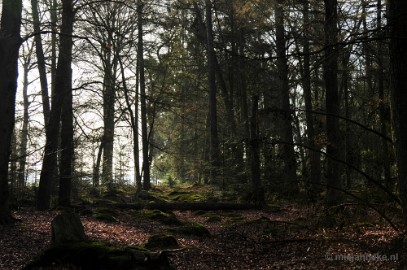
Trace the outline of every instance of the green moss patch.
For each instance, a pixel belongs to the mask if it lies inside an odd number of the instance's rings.
[[[118,248],[104,243],[96,242],[72,242],[53,246],[47,250],[34,261],[25,267],[24,269],[105,269],[165,269],[172,269],[165,255],[151,252],[145,249],[138,247],[130,247]],[[73,266],[77,268],[61,268],[61,266]]]
[[[147,243],[145,245],[146,248],[151,249],[167,249],[178,248],[179,246],[177,241],[174,236],[168,235],[154,235],[149,238]]]
[[[99,208],[94,211],[93,216],[95,219],[107,222],[114,222],[112,223],[118,222],[118,220],[117,218],[119,214],[117,211],[117,210],[109,208]]]
[[[148,218],[152,220],[154,220],[167,225],[182,225],[183,223],[179,220],[177,218],[172,212],[168,212],[168,213],[160,211],[160,210],[155,209],[153,210],[143,210],[141,213],[141,215]]]

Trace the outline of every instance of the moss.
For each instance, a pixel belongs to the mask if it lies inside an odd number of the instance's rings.
[[[146,248],[151,249],[167,249],[176,248],[179,246],[177,241],[174,236],[168,235],[154,235],[149,238],[147,243],[145,245]]]
[[[184,224],[179,220],[178,220],[176,216],[172,212],[166,213],[156,209],[152,210],[143,210],[141,214],[146,217],[152,220],[154,220],[167,225],[179,225]]]
[[[205,201],[205,196],[203,193],[199,193],[192,191],[173,191],[168,194],[169,199],[179,202],[198,202]]]
[[[171,269],[168,262],[167,258],[139,247],[128,247],[122,248],[116,247],[100,242],[71,242],[53,246],[47,250],[34,261],[22,269],[111,269]],[[61,268],[62,265],[66,268]]]
[[[210,233],[207,228],[202,225],[203,224],[195,223],[187,223],[184,225],[179,227],[169,228],[169,231],[185,235],[191,236],[195,236],[206,237],[210,236]]]

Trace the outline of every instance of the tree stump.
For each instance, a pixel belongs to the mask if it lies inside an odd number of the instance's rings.
[[[74,213],[63,212],[63,213],[58,215],[53,219],[51,224],[52,232],[52,244],[59,244],[67,242],[75,242],[83,241],[87,240],[84,230],[84,228],[78,215]]]

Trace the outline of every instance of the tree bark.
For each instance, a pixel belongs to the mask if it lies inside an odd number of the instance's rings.
[[[22,4],[22,0],[3,0],[0,29],[0,97],[0,152],[0,224],[13,222],[13,219],[9,207],[8,167],[11,150],[11,143],[15,120],[15,108],[18,72],[18,55],[21,42],[20,32]]]
[[[389,21],[391,38],[390,43],[390,68],[392,85],[391,89],[392,107],[393,124],[395,139],[396,156],[398,175],[398,188],[404,220],[404,225],[407,226],[407,120],[407,69],[407,52],[406,48],[407,26],[407,1],[401,0],[391,0],[389,9],[390,13]]]
[[[337,46],[338,38],[338,29],[337,25],[338,21],[337,8],[337,0],[324,0],[325,4],[325,23],[324,27],[325,35],[325,43],[324,76],[326,95],[326,109],[327,113],[326,122],[326,129],[328,142],[327,149],[327,155],[337,159],[341,159],[340,150],[341,144],[340,139],[339,120],[338,116],[340,111],[338,89],[338,80],[337,76],[338,72],[338,50]],[[341,172],[339,164],[332,159],[329,158],[327,162],[327,203],[332,205],[340,203],[342,200],[342,195],[339,189],[342,189]]]

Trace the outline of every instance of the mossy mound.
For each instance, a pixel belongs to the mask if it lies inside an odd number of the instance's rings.
[[[187,223],[183,225],[184,226],[169,228],[168,230],[172,232],[190,236],[209,237],[210,235],[210,233],[207,228],[202,225],[203,224],[195,223]]]
[[[169,193],[168,196],[172,201],[183,202],[201,202],[206,200],[206,199],[205,195],[201,193],[197,193],[190,191],[173,191]]]
[[[162,270],[173,269],[170,265],[167,256],[162,253],[157,253],[138,247],[126,247],[122,248],[114,247],[104,243],[96,242],[71,242],[53,246],[47,250],[34,261],[22,269],[26,270],[33,269],[74,269],[103,270],[118,269],[122,270],[133,269],[155,269]]]
[[[192,214],[196,216],[203,216],[207,214],[207,211],[203,210],[195,210],[197,211],[193,211]]]
[[[98,220],[109,222],[114,222],[112,223],[118,222],[117,216],[118,218],[118,214],[117,210],[109,208],[97,208],[93,214],[93,217]]]
[[[147,243],[145,245],[146,248],[151,249],[169,249],[178,248],[179,246],[177,241],[174,236],[168,235],[154,235],[149,238]]]
[[[156,209],[152,210],[145,210],[140,214],[152,220],[154,220],[167,225],[182,225],[183,223],[179,220],[177,218],[174,213],[170,212],[166,213]]]
[[[206,221],[211,223],[215,223],[223,221],[221,220],[223,219],[219,216],[213,215],[214,216],[209,216]]]

